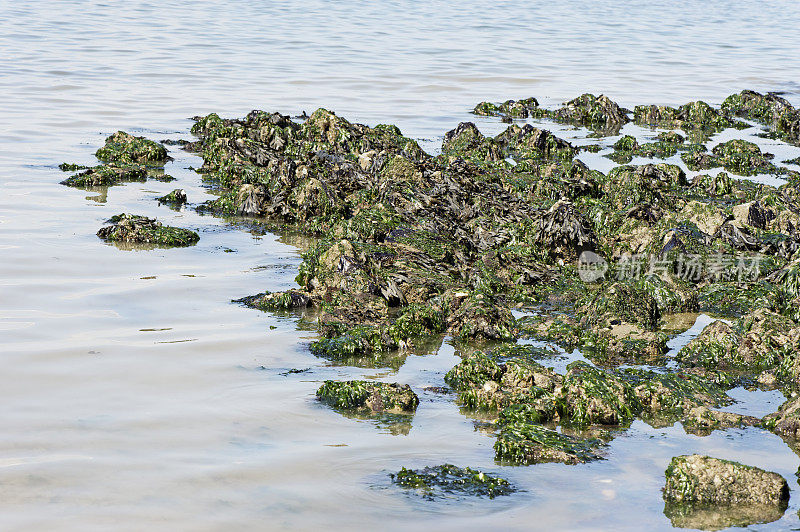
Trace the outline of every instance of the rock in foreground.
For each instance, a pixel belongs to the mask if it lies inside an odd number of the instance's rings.
[[[673,458],[666,471],[666,483],[663,495],[665,500],[677,502],[726,505],[755,504],[778,506],[785,505],[789,498],[789,489],[786,480],[778,474],[735,462],[698,455],[686,455]]]

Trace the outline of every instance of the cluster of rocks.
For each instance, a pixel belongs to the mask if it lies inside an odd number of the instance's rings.
[[[800,112],[776,95],[744,91],[727,99],[719,110],[701,101],[677,107],[638,106],[630,112],[604,96],[585,94],[553,110],[541,108],[536,98],[477,104],[474,114],[497,117],[511,125],[495,137],[484,136],[474,124],[465,121],[444,135],[440,155],[429,155],[395,126],[354,124],[323,108],[300,120],[276,113],[254,111],[243,118],[197,117],[192,133],[199,139],[184,146],[203,157],[202,178],[221,194],[198,210],[216,215],[241,217],[280,232],[297,232],[316,238],[300,265],[296,289],[242,298],[242,303],[265,311],[311,309],[321,338],[309,348],[314,355],[353,365],[385,364],[387,357],[451,335],[462,348],[462,361],[445,377],[466,409],[487,412],[496,435],[495,456],[500,463],[583,462],[602,458],[607,443],[637,417],[658,427],[678,421],[695,435],[732,427],[759,426],[795,441],[800,408],[792,402],[764,420],[720,411],[730,400],[725,391],[742,383],[791,389],[800,381],[800,173],[775,164],[772,156],[742,138],[707,147],[712,134],[752,127],[741,119],[762,123],[774,137],[798,144]],[[419,400],[408,386],[367,381],[325,382],[316,394],[340,412],[362,416],[413,415]],[[139,164],[165,159],[166,152],[119,132],[97,154],[108,164],[77,173],[72,184],[112,183],[144,177]],[[616,136],[628,122],[655,129],[651,143],[627,135],[606,144],[618,166],[605,174],[588,166],[579,157],[587,150],[522,120],[532,118],[588,127],[596,137]],[[707,312],[719,317],[667,364],[668,317],[681,312]],[[537,362],[538,352],[512,344],[522,338],[548,341],[566,349],[579,348],[591,362],[572,363],[563,376]],[[156,222],[123,215],[101,231],[104,238],[140,239]],[[730,177],[763,173],[782,175],[787,183],[777,188]],[[441,473],[402,471],[403,483],[423,485]],[[586,281],[580,268],[589,257],[609,270]],[[689,170],[726,169],[688,179],[680,165],[662,161],[678,155]],[[696,504],[735,502],[732,488],[715,499],[697,498]],[[747,262],[755,264],[745,279],[732,270]],[[176,191],[160,200],[182,203],[186,196]],[[749,476],[736,469],[733,484],[749,483]],[[710,471],[710,462],[692,462],[691,470]],[[660,366],[659,372],[628,367],[643,363]],[[687,273],[687,256],[701,269]],[[516,318],[513,309],[529,310],[527,317]],[[473,476],[447,468],[446,476]],[[670,478],[687,469],[675,463]],[[645,164],[629,164],[634,157],[649,159]]]
[[[164,173],[164,165],[170,158],[164,145],[140,136],[134,136],[121,130],[107,137],[103,147],[99,148],[94,155],[103,163],[92,167],[63,162],[59,167],[62,171],[77,172],[60,183],[68,186],[81,188],[108,187],[131,181],[145,182],[148,178],[171,182],[174,178]],[[194,245],[200,238],[196,232],[186,229],[167,226],[153,219],[143,216],[122,213],[108,220],[109,225],[100,229],[96,234],[107,241],[138,244],[148,244],[166,247],[176,247]],[[186,193],[181,189],[176,189],[157,200],[161,203],[166,203],[174,207],[179,207],[187,202]]]

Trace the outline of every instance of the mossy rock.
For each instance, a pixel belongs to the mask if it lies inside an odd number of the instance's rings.
[[[161,223],[153,219],[142,216],[122,213],[113,217],[108,221],[111,225],[101,228],[97,233],[98,237],[109,241],[120,242],[153,244],[161,246],[176,247],[189,246],[194,244],[199,240],[199,236],[196,232],[186,229],[162,225]]]
[[[97,150],[95,154],[98,159],[106,162],[163,164],[168,158],[166,148],[161,144],[145,138],[131,135],[123,131],[118,131],[107,138],[103,147]]]
[[[318,399],[337,409],[352,410],[373,414],[387,413],[408,414],[414,413],[419,403],[418,397],[409,386],[396,383],[386,383],[371,381],[355,380],[342,382],[338,381],[326,380],[316,393]]]
[[[663,494],[665,500],[680,502],[691,502],[730,505],[753,503],[785,506],[789,498],[789,489],[786,480],[776,473],[768,472],[758,468],[735,462],[695,454],[674,457],[665,472],[666,482]]]
[[[616,377],[612,374],[579,361],[571,363],[561,385],[557,387],[554,393],[562,420],[577,425],[599,424],[610,425],[624,425],[631,422],[642,409],[640,402],[627,382]]]
[[[494,445],[496,460],[505,463],[525,465],[539,463],[556,462],[570,464],[585,463],[603,458],[598,451],[603,442],[595,439],[583,439],[563,434],[536,424],[522,423],[511,423],[503,427]]]
[[[432,499],[450,496],[469,496],[493,498],[510,494],[517,490],[506,480],[468,467],[463,468],[450,464],[437,465],[415,470],[403,468],[395,474],[391,474],[392,481],[403,488],[415,491],[427,499]]]
[[[142,182],[146,181],[148,174],[146,167],[138,164],[123,164],[118,165],[116,164],[102,165],[88,168],[72,176],[61,182],[61,184],[74,187],[112,186],[122,182],[138,181]]]

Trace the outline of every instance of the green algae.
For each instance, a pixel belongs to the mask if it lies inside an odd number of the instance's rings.
[[[137,137],[122,131],[118,131],[107,138],[103,147],[97,150],[95,154],[97,158],[108,163],[112,162],[121,163],[164,163],[168,158],[167,152],[163,145],[142,137]]]
[[[83,187],[112,186],[122,182],[138,181],[142,182],[146,181],[148,174],[146,167],[136,164],[110,164],[87,168],[61,182],[61,184],[74,187]]]
[[[396,473],[390,474],[393,482],[403,488],[414,491],[427,499],[432,499],[450,496],[467,496],[495,498],[495,497],[509,495],[517,490],[506,480],[468,467],[462,468],[449,464],[437,465],[415,470],[403,467]]]
[[[319,400],[328,404],[334,408],[362,412],[371,414],[386,413],[410,414],[416,410],[419,400],[417,396],[408,385],[402,385],[395,383],[386,383],[370,381],[336,381],[328,380],[317,390],[316,395]]]
[[[502,463],[525,465],[540,463],[557,462],[568,464],[585,463],[603,458],[597,450],[603,445],[600,440],[592,439],[584,439],[566,435],[539,425],[523,423],[511,423],[502,428],[494,445],[496,460]]]
[[[174,247],[180,247],[194,245],[199,239],[199,235],[195,232],[188,229],[166,226],[153,219],[142,216],[122,213],[113,217],[108,221],[111,225],[101,228],[97,233],[98,237],[110,241],[119,242],[153,244],[161,246]]]
[[[156,198],[158,202],[162,204],[164,203],[169,204],[174,207],[179,207],[187,202],[187,197],[185,191],[182,189],[175,189],[167,194],[163,196]]]

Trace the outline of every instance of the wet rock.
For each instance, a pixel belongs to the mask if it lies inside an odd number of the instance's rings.
[[[726,128],[734,126],[734,122],[718,111],[701,101],[696,101],[684,105],[676,109],[668,106],[644,105],[636,106],[634,110],[634,121],[638,124],[672,128],[676,127],[687,131],[697,129],[701,130],[720,131]]]
[[[620,378],[628,382],[641,407],[643,419],[656,426],[668,425],[678,419],[685,417],[688,412],[697,407],[717,407],[730,404],[731,400],[724,390],[706,378],[686,372],[663,373],[631,368],[627,368],[618,372]]]
[[[549,131],[537,128],[527,124],[523,126],[512,125],[493,139],[501,146],[506,147],[516,159],[523,159],[553,161],[569,161],[577,155],[578,150],[568,142],[558,137]]]
[[[778,474],[738,463],[694,454],[674,457],[666,471],[666,483],[663,494],[665,500],[679,502],[690,502],[727,505],[746,504],[750,503],[780,506],[784,507],[789,498],[789,489],[786,480]]]
[[[690,410],[687,416],[681,421],[687,433],[699,435],[707,435],[716,430],[760,425],[761,419],[749,416],[727,412],[712,410],[704,406],[698,406]]]
[[[284,292],[271,293],[269,292],[254,296],[250,296],[237,301],[251,307],[269,311],[299,309],[305,308],[313,306],[313,300],[311,296],[298,290],[288,290]]]
[[[574,362],[568,366],[568,370],[561,384],[554,391],[559,410],[564,420],[577,425],[593,424],[622,425],[630,422],[641,410],[641,404],[628,383],[608,373],[582,362]]]
[[[618,131],[621,126],[630,121],[625,111],[614,102],[604,95],[596,96],[589,94],[584,94],[567,102],[553,113],[553,118],[558,121],[581,124],[591,128],[603,129],[607,132]]]
[[[122,131],[118,131],[107,138],[103,147],[97,150],[95,154],[97,158],[105,162],[128,163],[148,163],[163,164],[168,158],[167,152],[163,145],[145,138],[134,136]]]
[[[711,196],[725,196],[733,193],[733,185],[729,175],[725,172],[720,172],[713,176],[706,174],[701,174],[693,178],[692,187],[702,191]]]
[[[741,362],[736,358],[739,341],[739,337],[730,325],[722,321],[718,320],[706,326],[700,334],[681,349],[675,358],[682,364],[690,366],[702,366],[708,368],[728,368],[741,366]]]
[[[397,383],[386,383],[370,381],[338,381],[326,380],[324,384],[317,390],[316,395],[319,400],[328,404],[335,408],[361,411],[369,414],[390,413],[405,414],[414,413],[419,403],[418,397],[408,385],[401,385]]]
[[[136,181],[145,182],[148,176],[147,170],[144,166],[136,164],[109,164],[88,168],[72,176],[61,182],[64,185],[76,187],[112,186],[122,182]]]
[[[781,138],[788,142],[797,143],[800,138],[800,112],[796,109],[786,100],[774,93],[761,94],[750,90],[744,90],[738,94],[730,95],[723,103],[721,108],[738,116],[745,117],[762,123],[770,127]]]
[[[183,189],[175,189],[164,196],[157,198],[159,203],[167,203],[176,206],[181,206],[187,202],[187,195]]]
[[[601,459],[598,449],[603,444],[598,440],[587,440],[559,433],[540,425],[520,423],[512,423],[503,427],[494,446],[496,460],[503,462],[517,464],[529,464],[553,462],[558,462],[568,464],[576,464]]]
[[[193,245],[199,240],[199,236],[196,232],[186,229],[163,225],[154,219],[141,216],[122,213],[113,217],[109,221],[110,225],[101,228],[97,233],[98,237],[111,241],[122,242],[156,244],[155,245],[176,247]]]
[[[493,498],[510,494],[516,491],[506,479],[489,475],[481,471],[468,468],[461,468],[448,463],[437,466],[431,466],[416,470],[403,468],[395,474],[390,475],[393,482],[404,488],[414,490],[427,499],[451,496],[472,496]]]
[[[547,112],[540,108],[537,99],[532,97],[527,99],[517,100],[508,100],[500,104],[496,104],[489,102],[482,102],[475,106],[473,113],[480,116],[496,116],[518,118],[527,118],[530,116],[542,116]]]
[[[784,403],[777,412],[768,415],[763,418],[764,426],[784,438],[793,442],[800,439],[800,398],[794,397]]]
[[[552,257],[572,262],[576,260],[584,251],[594,251],[597,247],[596,238],[587,227],[588,225],[580,212],[574,204],[567,200],[559,200],[548,210],[539,214],[535,220],[535,237],[538,242],[547,249]]]

